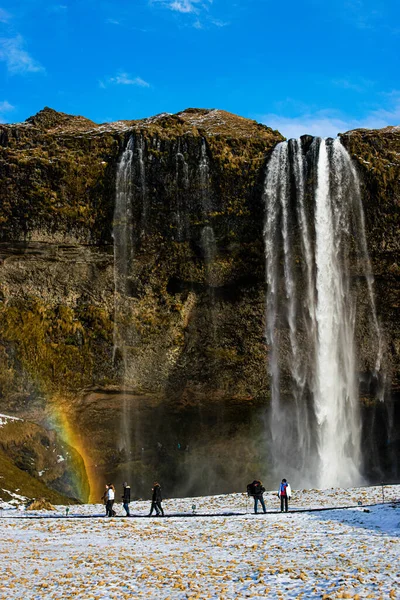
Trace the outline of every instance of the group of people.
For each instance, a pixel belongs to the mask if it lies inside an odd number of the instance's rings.
[[[254,499],[254,513],[257,514],[258,510],[258,502],[260,502],[261,506],[265,515],[266,511],[266,508],[263,496],[265,489],[260,480],[255,480],[247,486],[247,492],[248,496],[252,496]],[[288,502],[291,496],[291,489],[290,485],[285,478],[284,478],[280,484],[278,492],[278,497],[280,498],[281,506],[281,512],[288,512]]]
[[[254,513],[258,514],[258,503],[260,503],[264,513],[266,513],[266,508],[263,496],[265,489],[260,480],[255,480],[247,485],[247,494],[254,498]],[[151,508],[148,517],[152,516],[154,510],[157,516],[164,516],[164,511],[162,505],[162,496],[160,484],[154,481],[152,492]],[[105,486],[105,491],[102,497],[106,510],[106,517],[112,517],[116,515],[113,507],[115,500],[115,486],[111,483]],[[280,484],[278,494],[281,504],[281,512],[288,512],[288,502],[291,497],[291,489],[290,485],[284,477]],[[130,517],[130,512],[129,505],[131,500],[130,487],[125,481],[123,487],[122,501],[126,516]]]
[[[152,516],[154,510],[157,516],[164,516],[164,511],[162,507],[162,499],[161,488],[158,482],[154,482],[152,490],[152,500],[150,512],[148,516]],[[105,485],[105,491],[102,497],[106,510],[106,517],[111,517],[116,516],[116,512],[112,509],[115,501],[115,489],[114,484],[110,483]],[[131,500],[130,487],[125,481],[123,485],[122,503],[127,517],[131,517],[129,506]]]

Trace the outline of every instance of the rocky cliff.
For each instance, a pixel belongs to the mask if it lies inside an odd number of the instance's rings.
[[[263,243],[264,204],[262,194],[266,161],[282,135],[264,126],[222,111],[190,109],[176,115],[160,115],[149,119],[100,125],[46,108],[22,124],[0,126],[0,389],[2,410],[55,430],[78,452],[84,462],[93,500],[98,497],[106,477],[119,482],[130,476],[135,493],[143,495],[156,477],[162,479],[167,493],[211,493],[243,488],[243,482],[259,473],[269,476],[265,442],[265,416],[269,401],[268,350],[265,341],[265,267]],[[399,391],[400,332],[398,315],[399,271],[400,130],[392,127],[381,131],[354,131],[340,136],[362,175],[367,239],[376,281],[377,308],[385,339],[386,403],[378,404],[369,383],[360,392],[366,412],[366,433],[379,458],[370,468],[392,474],[391,453],[381,446],[388,431],[396,440],[399,418],[394,399]],[[126,239],[127,228],[116,209],[118,175],[121,171],[121,158],[129,143],[132,149],[130,185],[132,234]]]

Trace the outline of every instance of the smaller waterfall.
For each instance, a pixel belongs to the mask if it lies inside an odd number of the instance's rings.
[[[358,233],[356,238],[359,264],[361,270],[364,274],[367,284],[368,289],[369,301],[371,308],[371,314],[375,331],[376,345],[378,349],[376,357],[375,368],[375,375],[381,371],[381,367],[383,354],[383,342],[380,328],[377,317],[373,287],[374,281],[367,245],[365,230],[365,221],[358,177],[355,167],[349,155],[339,140],[335,140],[333,146],[335,160],[336,164],[341,164],[341,171],[346,174],[347,178],[346,185],[350,188],[354,201],[354,218],[357,224],[356,228]]]
[[[203,250],[206,264],[208,269],[215,258],[216,252],[216,242],[214,233],[213,228],[209,226],[205,226],[202,231],[201,236],[201,243]]]
[[[202,139],[200,160],[199,165],[199,172],[201,196],[201,201],[202,215],[204,220],[208,221],[212,206],[211,198],[210,175],[210,170],[209,161],[207,153],[206,143],[204,139]],[[209,282],[210,270],[216,255],[216,241],[214,231],[211,225],[205,225],[202,230],[201,237],[201,243],[205,257],[207,272],[207,278]]]
[[[207,288],[207,295],[210,345],[215,348],[218,342],[217,322],[215,288],[213,277],[217,255],[217,245],[215,233],[211,224],[206,224],[202,227],[200,243],[203,253],[205,265],[205,281]],[[210,213],[212,210],[212,204],[210,178],[210,167],[206,143],[205,139],[202,139],[199,166],[199,172],[201,199],[201,205],[202,217],[205,223],[210,223]]]
[[[176,166],[175,171],[176,204],[177,239],[180,241],[183,239],[184,235],[188,233],[188,226],[189,226],[185,209],[185,205],[183,201],[188,193],[189,189],[189,168],[184,155],[181,151],[181,142],[178,140],[178,147],[175,159]]]
[[[138,140],[137,147],[137,151],[139,167],[140,189],[142,205],[141,230],[141,234],[144,235],[146,231],[148,223],[148,206],[146,184],[146,173],[144,156],[145,152],[145,141],[141,135]]]
[[[201,147],[201,153],[199,165],[200,180],[200,184],[202,201],[202,207],[203,213],[206,217],[211,210],[210,191],[210,173],[209,162],[207,154],[207,149],[205,141],[203,137]]]
[[[367,249],[361,198],[357,174],[349,156],[339,140],[329,141],[316,139],[312,144],[306,162],[300,139],[278,144],[273,152],[267,168],[264,187],[266,218],[264,230],[267,292],[266,297],[266,336],[270,352],[269,367],[271,378],[271,451],[274,463],[280,473],[301,477],[302,483],[321,487],[353,485],[361,480],[361,449],[355,333],[356,306],[351,274],[351,257],[355,255],[367,283],[370,311],[378,349],[376,369],[381,368],[382,344],[375,308],[372,278]],[[313,210],[306,212],[306,200],[313,199]]]
[[[118,316],[121,299],[127,292],[127,284],[129,272],[129,267],[133,257],[133,243],[132,239],[133,221],[132,207],[133,193],[133,162],[135,142],[133,136],[131,136],[123,153],[117,169],[116,188],[116,194],[113,224],[114,254],[114,274],[115,296],[114,335],[114,356],[118,348],[125,362],[125,348],[124,339],[119,329],[118,322]]]
[[[115,205],[113,224],[114,254],[114,280],[115,284],[114,301],[114,338],[113,359],[114,365],[121,361],[121,368],[122,390],[126,390],[126,381],[128,368],[127,347],[127,332],[122,317],[126,309],[126,299],[128,295],[128,289],[129,277],[133,259],[133,212],[134,190],[134,172],[135,138],[131,136],[123,153],[117,169]],[[131,406],[126,396],[123,396],[123,403],[120,430],[120,447],[125,453],[129,461],[132,446],[131,431]]]

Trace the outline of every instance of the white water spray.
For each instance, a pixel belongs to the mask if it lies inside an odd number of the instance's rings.
[[[264,197],[266,206],[266,220],[264,230],[267,290],[266,303],[266,335],[270,350],[271,400],[271,452],[277,472],[292,476],[304,485],[323,487],[354,485],[361,481],[360,422],[358,403],[357,356],[354,338],[356,307],[351,287],[350,254],[356,237],[355,251],[367,282],[372,320],[379,343],[376,369],[380,368],[382,347],[374,301],[371,272],[367,251],[360,191],[357,174],[345,149],[338,140],[331,142],[315,139],[310,150],[311,162],[316,187],[306,184],[308,173],[300,139],[278,144],[271,157],[265,179]],[[306,212],[306,198],[313,201],[313,210]],[[285,320],[289,329],[286,344],[283,324]],[[296,216],[299,233],[296,238],[293,220]],[[289,210],[295,201],[296,211]],[[282,250],[282,262],[278,258]]]
[[[123,153],[117,169],[116,186],[116,194],[113,225],[114,253],[114,335],[113,362],[115,366],[120,359],[121,367],[122,391],[126,391],[126,380],[128,367],[127,360],[126,331],[121,322],[121,317],[123,313],[128,290],[128,282],[130,269],[133,259],[133,201],[135,138],[131,136]],[[124,394],[123,399],[119,445],[124,451],[129,458],[132,446],[131,434],[130,403]]]

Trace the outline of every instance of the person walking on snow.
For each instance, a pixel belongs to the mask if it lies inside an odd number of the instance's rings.
[[[262,484],[260,480],[255,480],[247,486],[247,491],[248,495],[254,497],[254,514],[258,514],[257,513],[258,502],[260,501],[264,514],[266,513],[266,509],[265,504],[263,497],[263,493],[266,491]]]
[[[159,484],[155,481],[152,490],[152,501],[151,508],[150,512],[148,516],[152,516],[153,510],[155,510],[157,516],[161,515],[164,516],[164,512],[161,504],[162,500],[161,488]]]
[[[122,497],[123,501],[123,508],[125,509],[127,518],[131,516],[130,515],[129,504],[131,500],[130,495],[130,486],[126,483],[128,482],[124,482],[123,485],[123,493]]]
[[[116,514],[114,510],[113,511],[113,506],[115,499],[115,490],[114,485],[110,483],[109,485],[108,483],[107,501],[106,506],[106,516],[111,517],[115,516]]]
[[[105,490],[101,498],[105,507],[106,512],[106,516],[108,516],[107,502],[108,500],[108,488],[109,490],[108,484],[105,484]]]
[[[285,478],[283,478],[278,491],[278,497],[280,498],[281,504],[281,512],[286,511],[284,512],[288,512],[288,500],[290,500],[291,494],[291,489],[290,485]]]

